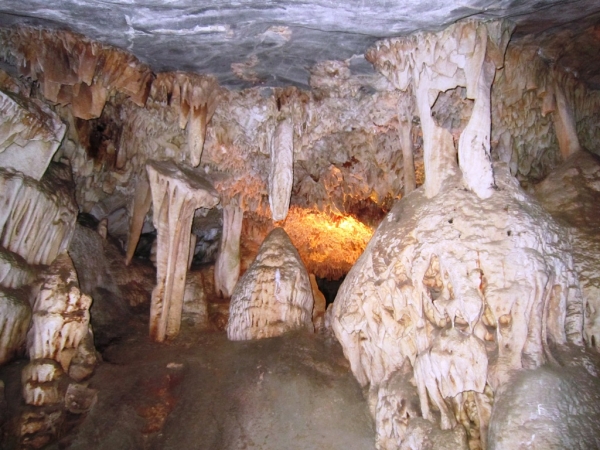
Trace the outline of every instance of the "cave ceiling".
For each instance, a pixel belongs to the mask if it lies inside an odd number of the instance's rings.
[[[235,2],[184,0],[63,0],[49,2],[42,0],[3,0],[0,6],[0,26],[27,24],[53,28],[68,28],[94,39],[126,49],[151,66],[154,71],[179,70],[216,75],[223,87],[242,88],[259,85],[308,87],[309,71],[316,62],[324,60],[350,60],[350,66],[354,74],[368,74],[373,70],[362,56],[369,47],[382,38],[405,35],[419,29],[434,30],[466,17],[498,18],[507,17],[516,22],[522,33],[538,33],[576,23],[575,31],[564,31],[572,37],[584,28],[581,21],[586,20],[593,25],[600,9],[598,0],[563,1],[549,0],[534,1],[526,0],[468,0],[457,2],[453,0],[339,1],[244,0]],[[596,85],[600,84],[598,72],[588,67],[583,72]],[[591,61],[588,51],[584,60]],[[565,61],[577,60],[572,55]]]

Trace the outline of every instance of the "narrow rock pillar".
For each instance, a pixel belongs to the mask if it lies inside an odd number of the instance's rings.
[[[288,212],[293,182],[293,123],[291,119],[287,118],[278,123],[273,138],[271,149],[271,169],[269,177],[269,200],[273,221],[285,220]]]
[[[209,183],[193,170],[178,166],[171,162],[161,162],[151,161],[146,165],[151,189],[154,212],[153,223],[158,231],[157,240],[157,285],[153,291],[150,314],[150,335],[153,340],[161,342],[168,338],[173,338],[179,333],[190,247],[191,231],[194,211],[199,208],[213,208],[219,201],[218,195]]]
[[[223,208],[223,230],[218,254],[215,266],[215,291],[220,295],[227,298],[231,297],[234,288],[239,278],[240,270],[240,240],[243,218],[243,210],[237,206],[233,205],[229,205]]]

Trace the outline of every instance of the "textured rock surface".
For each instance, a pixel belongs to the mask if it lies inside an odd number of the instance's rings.
[[[43,283],[33,305],[33,311],[32,326],[28,333],[28,353],[31,360],[42,359],[52,359],[60,363],[65,371],[68,370],[73,355],[83,338],[88,334],[89,326],[89,310],[92,300],[88,295],[82,294],[79,288],[78,278],[70,258],[66,252],[59,255],[49,268],[42,274]]]
[[[418,33],[405,38],[397,38],[379,42],[367,52],[367,57],[400,91],[412,90],[423,130],[425,170],[425,192],[430,198],[440,192],[446,179],[455,174],[456,155],[466,186],[483,199],[491,196],[494,182],[490,153],[490,135],[491,129],[490,92],[495,73],[495,67],[503,66],[503,56],[513,29],[507,22],[480,22],[470,20],[456,23],[437,33]],[[431,109],[440,93],[459,86],[466,87],[466,97],[474,101],[471,117],[458,138],[458,149],[454,145],[452,133],[435,123]]]
[[[269,202],[273,221],[285,220],[288,212],[293,183],[293,157],[294,127],[292,122],[289,118],[281,121],[276,126],[271,145],[271,166],[269,178]]]
[[[179,0],[166,3],[150,1],[139,3],[121,0],[108,3],[97,1],[64,0],[44,9],[37,0],[6,0],[1,7],[0,24],[5,25],[24,22],[54,26],[65,24],[79,32],[131,51],[158,70],[184,69],[193,72],[209,71],[217,75],[222,83],[229,86],[247,86],[252,83],[307,85],[309,68],[322,59],[350,59],[353,55],[361,54],[378,38],[405,35],[420,29],[437,29],[462,18],[476,16],[494,18],[509,16],[533,31],[593,15],[599,9],[596,0],[583,0],[576,8],[558,0],[514,2],[506,0],[491,3],[469,0],[458,5],[452,0],[419,2],[399,1],[392,3],[378,0],[367,3],[356,0],[340,3],[332,0],[303,2],[279,1],[250,1],[216,4],[206,1]],[[541,10],[545,20],[539,21]]]
[[[592,375],[581,367],[562,368],[558,369],[546,366],[530,371],[524,371],[514,376],[504,390],[498,393],[490,426],[488,450],[536,448],[544,449],[575,448],[584,449],[598,448],[600,444],[600,437],[598,433],[600,422],[600,383],[596,374]]]
[[[313,305],[312,289],[309,277],[297,251],[282,228],[275,228],[267,237],[261,246],[255,260],[238,282],[231,298],[229,322],[227,326],[227,332],[229,340],[249,340],[278,336],[290,330],[303,328],[313,331],[312,317]]]
[[[5,363],[14,357],[16,353],[22,350],[26,341],[26,337],[31,317],[31,308],[28,302],[19,295],[9,290],[0,289],[0,365]]]
[[[232,294],[240,275],[240,239],[242,230],[243,216],[243,211],[238,207],[234,205],[228,205],[223,208],[223,226],[217,259],[215,263],[215,289],[218,294],[224,297],[231,297]]]
[[[573,155],[553,171],[541,182],[534,186],[535,194],[541,203],[555,218],[571,228],[573,237],[573,257],[581,285],[585,306],[585,318],[584,331],[587,344],[597,348],[600,344],[600,273],[598,266],[600,251],[600,238],[597,232],[597,224],[600,217],[600,207],[598,200],[600,193],[600,158],[585,151],[582,151]]]
[[[182,168],[170,162],[150,162],[147,166],[149,180],[152,191],[153,207],[153,222],[158,231],[157,244],[157,285],[153,291],[150,318],[150,337],[159,342],[175,337],[179,331],[190,249],[191,228],[195,210],[199,208],[213,208],[219,201],[218,195],[206,180],[191,170]]]
[[[0,91],[0,167],[13,169],[39,181],[45,172],[48,165],[61,142],[65,134],[66,128],[56,113],[43,103],[37,100],[25,98],[16,94]]]
[[[456,420],[449,401],[457,402],[457,417],[464,410],[473,417],[479,445],[484,444],[489,415],[489,393],[486,384],[494,390],[506,383],[511,371],[538,367],[553,357],[547,351],[549,342],[582,344],[583,312],[582,298],[571,255],[569,235],[549,215],[520,189],[504,167],[496,169],[498,190],[485,202],[456,184],[431,200],[426,200],[422,191],[417,190],[396,205],[381,224],[363,255],[349,273],[341,287],[333,307],[333,328],[359,382],[375,389],[400,369],[407,357],[413,366],[423,417],[431,417],[428,410],[430,400],[441,412],[441,429],[452,427]],[[404,436],[390,434],[384,448],[403,443]],[[475,391],[474,409],[463,395],[466,391]],[[376,408],[387,408],[385,403]]]
[[[77,213],[77,207],[73,198],[72,184],[63,178],[65,168],[51,166],[45,177],[40,182],[16,172],[0,168],[0,201],[5,206],[0,212],[0,229],[2,233],[0,245],[24,258],[28,264],[50,264],[59,253],[67,248],[74,229]]]

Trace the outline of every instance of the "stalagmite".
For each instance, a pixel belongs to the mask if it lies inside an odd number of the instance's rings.
[[[485,200],[462,188],[458,176],[435,199],[427,199],[422,191],[416,191],[396,204],[381,224],[366,249],[341,286],[333,306],[333,329],[359,382],[375,391],[399,370],[408,358],[414,370],[423,418],[432,417],[428,411],[431,400],[441,412],[441,428],[452,428],[462,411],[478,417],[477,434],[479,441],[484,442],[489,416],[488,385],[494,392],[507,382],[512,372],[536,367],[554,359],[548,350],[551,344],[582,345],[583,302],[572,258],[569,235],[533,200],[525,195],[505,167],[497,166],[495,170],[499,190]],[[378,433],[382,433],[382,448],[396,448],[409,437],[377,423]],[[390,407],[394,402],[386,401],[375,406],[376,416],[392,420],[397,412],[377,410]],[[475,410],[462,396],[474,391]]]
[[[178,166],[171,162],[150,161],[147,165],[148,176],[152,192],[153,210],[153,222],[158,232],[157,241],[157,285],[153,291],[150,315],[150,337],[160,343],[168,338],[173,338],[179,333],[189,253],[191,227],[195,210],[199,208],[213,208],[219,201],[218,196],[210,184],[198,174],[190,169]]]
[[[423,133],[425,172],[425,193],[430,198],[440,193],[446,180],[452,177],[455,172],[456,149],[450,132],[436,124],[432,116],[431,108],[440,93],[461,86],[467,87],[467,97],[474,100],[473,113],[458,142],[458,158],[464,181],[468,188],[482,198],[491,197],[494,183],[490,154],[490,90],[494,75],[494,68],[503,65],[503,55],[513,29],[505,22],[481,22],[466,20],[452,25],[438,33],[416,33],[408,37],[391,39],[380,42],[367,52],[367,58],[400,90],[412,89],[415,95]]]
[[[261,246],[255,260],[238,282],[231,297],[229,322],[227,326],[227,332],[229,340],[242,340],[259,339],[276,336],[295,329],[306,329],[313,331],[312,317],[313,307],[313,297],[310,279],[297,251],[282,228],[275,228],[267,237]]]
[[[47,167],[65,135],[66,127],[61,121],[57,114],[39,100],[26,98],[16,94],[0,91],[0,167],[13,169],[39,181],[45,172]]]
[[[43,275],[43,283],[34,303],[32,325],[27,336],[28,353],[31,360],[44,359],[53,359],[62,365],[63,370],[67,371],[77,348],[83,339],[87,336],[89,328],[89,310],[92,300],[89,296],[80,292],[78,279],[70,257],[66,252],[60,254]]]
[[[217,259],[215,263],[215,289],[218,294],[228,299],[232,294],[239,277],[240,271],[240,241],[243,219],[243,213],[242,209],[234,205],[228,205],[223,208],[223,229]]]
[[[294,135],[293,122],[288,117],[278,123],[273,138],[271,146],[271,164],[269,178],[269,202],[273,221],[285,220],[288,212],[293,181],[293,139]]]

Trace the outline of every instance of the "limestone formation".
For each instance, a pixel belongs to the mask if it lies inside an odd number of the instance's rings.
[[[31,308],[26,299],[11,291],[2,288],[0,291],[0,366],[13,358],[16,354],[22,350],[26,341],[26,336],[31,317]]]
[[[261,246],[255,260],[238,282],[231,297],[229,322],[227,326],[227,335],[230,340],[242,340],[259,339],[276,336],[295,329],[306,329],[313,331],[312,317],[313,305],[313,296],[309,277],[297,251],[282,228],[275,228],[267,237]]]
[[[217,259],[215,263],[215,289],[218,294],[228,299],[232,294],[240,274],[240,240],[242,228],[243,216],[243,211],[238,207],[234,205],[228,205],[223,208],[223,227]]]
[[[571,254],[570,236],[536,202],[522,191],[505,167],[495,167],[498,190],[486,200],[461,188],[457,177],[446,190],[430,200],[423,191],[417,190],[396,204],[381,224],[368,246],[341,286],[333,306],[333,327],[358,381],[376,391],[400,370],[408,357],[419,393],[420,415],[437,422],[430,413],[431,402],[441,413],[441,429],[451,429],[464,414],[471,419],[459,422],[468,429],[473,445],[484,447],[490,412],[490,395],[507,382],[512,371],[534,368],[554,359],[549,349],[551,345],[582,344],[583,312],[582,298]],[[384,427],[388,435],[379,439],[381,448],[400,446],[408,436],[377,422],[377,429]],[[378,411],[394,405],[390,400],[376,405],[376,416],[394,420],[395,411]]]
[[[571,227],[573,238],[573,258],[581,286],[585,304],[585,317],[584,332],[587,344],[595,348],[600,347],[600,273],[598,266],[600,251],[600,239],[597,232],[597,224],[600,217],[600,207],[597,200],[600,193],[600,161],[598,157],[585,151],[581,151],[572,155],[560,166],[554,170],[541,182],[534,187],[536,196],[544,207],[558,220]]]
[[[191,228],[195,210],[199,208],[213,208],[219,201],[219,197],[210,184],[196,172],[183,167],[179,167],[173,163],[152,161],[147,164],[148,176],[152,192],[153,210],[153,222],[158,232],[157,241],[157,284],[152,294],[150,318],[150,337],[160,343],[168,338],[173,338],[179,333],[190,245]]]
[[[62,397],[59,388],[59,380],[64,374],[60,364],[52,359],[36,359],[28,364],[23,370],[21,375],[23,396],[26,404],[37,406],[54,405],[62,402]]]
[[[437,33],[416,33],[407,37],[391,39],[377,43],[367,54],[368,59],[400,90],[413,89],[423,131],[425,170],[425,188],[428,198],[439,194],[446,179],[451,178],[455,171],[456,150],[450,132],[436,124],[432,116],[431,109],[440,93],[461,86],[467,87],[467,98],[474,100],[474,108],[469,122],[461,134],[458,145],[458,160],[465,184],[482,198],[491,197],[494,182],[490,153],[491,114],[490,107],[490,91],[496,67],[502,67],[503,55],[513,29],[505,22],[481,22],[468,20],[456,23]]]
[[[155,101],[170,105],[177,105],[179,109],[179,125],[181,129],[187,129],[187,161],[191,166],[196,167],[200,164],[201,157],[204,145],[207,127],[218,104],[219,88],[216,79],[212,77],[180,72],[159,74],[152,85],[151,96]]]
[[[279,122],[276,127],[271,147],[271,168],[269,178],[269,200],[273,221],[277,221],[284,220],[287,216],[293,182],[293,137],[294,129],[293,124],[289,118]]]
[[[64,136],[66,128],[56,113],[40,101],[0,90],[0,167],[13,169],[39,181],[45,172],[47,167],[60,144]]]
[[[0,245],[9,251],[19,255],[29,264],[50,264],[58,254],[67,248],[73,233],[78,210],[72,195],[72,184],[64,179],[61,173],[69,169],[51,165],[47,173],[40,182],[20,173],[0,168],[0,203],[6,206],[0,209],[0,230],[2,231]]]
[[[136,104],[141,106],[145,104],[153,78],[153,74],[148,66],[139,62],[134,56],[122,50],[90,40],[81,35],[67,31],[51,30],[42,30],[30,27],[16,27],[0,29],[0,44],[11,60],[15,61],[22,75],[40,82],[42,93],[48,101],[62,105],[71,104],[75,117],[90,119],[99,117],[110,94],[118,92],[126,96]]]
[[[70,258],[66,252],[60,254],[49,268],[43,274],[43,283],[33,305],[32,326],[28,333],[28,353],[31,360],[44,359],[52,359],[60,363],[65,371],[68,370],[71,360],[77,348],[83,339],[87,336],[89,328],[89,310],[92,300],[88,295],[80,293],[77,275]]]

